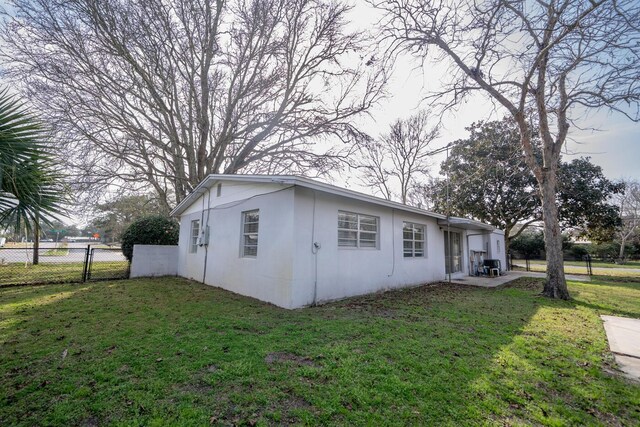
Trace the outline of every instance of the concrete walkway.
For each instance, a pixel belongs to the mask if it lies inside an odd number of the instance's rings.
[[[466,276],[462,278],[452,278],[452,283],[489,288],[495,288],[500,287],[510,282],[522,277],[533,277],[542,278],[546,277],[546,273],[533,272],[509,271],[498,277],[472,276]],[[584,281],[590,281],[590,276],[572,275],[565,275],[567,280]]]
[[[604,327],[609,344],[610,349],[624,376],[635,381],[640,382],[640,319],[636,319],[602,315],[601,317],[604,323]]]

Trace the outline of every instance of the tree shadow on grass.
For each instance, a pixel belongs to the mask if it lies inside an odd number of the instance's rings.
[[[0,424],[67,424],[117,423],[149,425],[160,421],[166,424],[352,424],[395,425],[417,424],[540,423],[567,420],[597,423],[631,403],[623,384],[599,376],[602,358],[601,337],[592,331],[593,321],[588,313],[575,313],[575,303],[552,301],[538,297],[540,281],[522,281],[499,292],[456,285],[431,285],[354,298],[317,307],[291,311],[186,280],[169,278],[92,284],[67,298],[45,306],[31,305],[27,308],[28,322],[10,328],[16,342],[0,349],[9,356],[0,365]],[[606,402],[591,415],[584,409],[603,384],[608,386],[607,392],[621,396],[620,402]],[[555,323],[566,325],[556,331],[551,325]]]
[[[640,277],[618,277],[596,276],[592,276],[590,281],[585,284],[606,286],[627,288],[634,290],[640,290]]]
[[[640,313],[637,311],[630,311],[623,309],[625,308],[613,307],[607,305],[591,303],[584,301],[579,301],[574,299],[570,302],[572,302],[573,307],[582,307],[587,309],[592,310],[600,315],[609,315],[625,317],[634,318],[640,318]]]

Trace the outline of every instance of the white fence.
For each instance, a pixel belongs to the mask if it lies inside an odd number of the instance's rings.
[[[131,278],[140,277],[169,276],[176,276],[178,272],[178,246],[148,245],[134,245],[130,276]]]

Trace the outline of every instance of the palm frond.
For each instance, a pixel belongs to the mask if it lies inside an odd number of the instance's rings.
[[[65,213],[62,205],[64,192],[60,184],[62,180],[54,168],[55,164],[51,155],[47,150],[46,135],[38,121],[15,96],[9,95],[6,89],[0,92],[0,224],[15,223],[18,228],[23,221],[29,231],[36,221],[47,223]]]

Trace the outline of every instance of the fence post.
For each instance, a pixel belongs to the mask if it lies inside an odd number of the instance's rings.
[[[86,282],[87,278],[88,266],[89,260],[90,246],[92,245],[87,245],[87,247],[85,251],[85,257],[83,269],[82,282]]]
[[[91,279],[91,275],[93,263],[95,248],[91,248],[91,249],[89,252],[89,259],[87,271],[87,280],[89,280]]]
[[[526,267],[526,271],[530,271],[530,261],[528,256],[526,256],[525,259]]]
[[[587,273],[590,277],[591,276],[593,275],[592,268],[592,260],[590,254],[587,254],[585,257],[586,265],[587,269]]]

